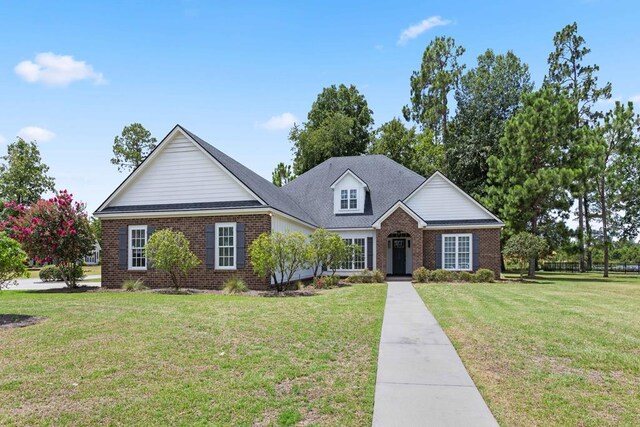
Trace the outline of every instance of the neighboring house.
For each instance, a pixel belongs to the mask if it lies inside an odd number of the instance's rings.
[[[272,231],[300,231],[307,234],[320,227],[336,232],[346,240],[362,247],[362,253],[343,266],[339,273],[343,275],[365,269],[379,269],[388,275],[408,275],[419,266],[470,271],[485,267],[500,275],[500,231],[504,223],[438,172],[427,179],[382,155],[331,158],[281,188],[277,187],[177,124],[138,168],[134,170],[94,213],[103,220],[102,261],[102,286],[119,287],[126,278],[142,278],[148,286],[169,286],[169,278],[149,266],[143,248],[149,237],[157,229],[169,227],[183,232],[191,243],[191,248],[203,263],[190,274],[189,286],[218,289],[226,278],[241,276],[253,290],[269,287],[270,279],[257,277],[252,270],[247,248],[261,233]],[[311,271],[299,271],[295,278],[309,278]]]
[[[83,260],[85,265],[99,265],[100,263],[101,248],[99,242],[96,242],[93,249],[90,254],[86,255]]]

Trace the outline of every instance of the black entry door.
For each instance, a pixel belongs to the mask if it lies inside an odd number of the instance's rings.
[[[393,269],[393,275],[406,275],[406,260],[405,239],[393,239],[392,244],[392,255],[393,261],[392,265]]]

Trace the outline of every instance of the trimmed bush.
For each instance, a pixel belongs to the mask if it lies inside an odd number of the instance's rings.
[[[486,269],[479,269],[475,274],[477,282],[484,283],[490,283],[495,281],[495,274],[492,270]]]
[[[144,283],[142,279],[127,279],[122,283],[121,288],[126,291],[132,292],[133,291],[138,291],[147,290],[148,288]]]
[[[430,271],[423,266],[422,266],[413,271],[413,275],[412,275],[414,280],[419,283],[427,283],[430,279]]]
[[[372,278],[374,283],[384,283],[384,274],[381,270],[377,269],[372,272]]]
[[[433,282],[450,282],[452,279],[452,272],[446,270],[440,269],[439,269],[432,271],[430,274],[429,280]]]
[[[467,271],[463,271],[458,273],[457,278],[459,281],[466,282],[475,282],[476,280],[476,276],[472,273]]]
[[[39,277],[42,282],[47,282],[62,281],[62,274],[60,270],[57,266],[53,265],[48,265],[41,268],[39,272]]]
[[[61,274],[62,279],[68,284],[72,283],[75,287],[78,280],[82,280],[85,276],[82,264],[70,263],[66,263],[64,264],[59,264],[58,267]]]
[[[297,280],[295,284],[296,289],[300,290],[304,289],[305,285],[301,280]]]
[[[324,277],[325,281],[329,288],[337,287],[339,283],[340,279],[340,277],[336,275],[331,275],[333,276],[326,276]]]
[[[224,286],[223,291],[229,294],[236,294],[248,291],[248,288],[244,280],[238,277],[233,277],[228,279],[224,282]]]

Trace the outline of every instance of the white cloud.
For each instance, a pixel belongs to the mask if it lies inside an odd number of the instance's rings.
[[[92,80],[97,84],[105,84],[106,82],[102,73],[96,72],[91,65],[83,61],[75,60],[71,55],[58,55],[51,52],[37,54],[34,61],[28,60],[23,61],[16,65],[14,69],[17,75],[26,81],[32,83],[41,83],[51,86],[65,86],[72,82],[86,79]]]
[[[636,104],[640,103],[640,94],[636,94],[638,95],[631,96],[629,99],[629,101],[634,102],[632,103]]]
[[[268,130],[282,130],[291,128],[298,120],[292,113],[286,112],[280,115],[271,117],[269,120],[260,124],[260,128],[261,127]]]
[[[7,141],[7,139],[2,135],[0,135],[0,145],[2,145],[6,143]]]
[[[18,131],[18,136],[29,142],[30,141],[46,142],[52,139],[56,136],[54,132],[46,129],[34,126],[28,126],[23,128]]]
[[[402,32],[398,41],[398,44],[402,45],[407,43],[409,40],[414,39],[423,33],[435,27],[440,26],[446,26],[452,22],[443,18],[439,16],[433,16],[423,20],[419,24],[412,25],[403,31]]]

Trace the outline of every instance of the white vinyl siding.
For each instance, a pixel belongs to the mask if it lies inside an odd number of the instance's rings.
[[[216,257],[215,268],[221,270],[230,270],[236,268],[236,223],[216,223]]]
[[[472,239],[472,234],[444,234],[442,237],[443,258],[442,263],[444,269],[451,270],[468,271],[472,269],[472,253],[471,249]]]
[[[128,227],[128,270],[147,270],[147,261],[145,247],[147,240],[147,225],[134,225]]]
[[[224,169],[213,161],[211,157],[181,134],[177,134],[172,140],[166,141],[155,158],[131,181],[126,189],[108,204],[112,206],[190,203],[203,202],[257,200]]]
[[[437,220],[447,220],[451,219],[460,220],[483,219],[491,219],[492,216],[470,199],[458,189],[444,179],[440,176],[436,175],[431,178],[427,183],[408,199],[405,202],[413,211],[427,222]]]

